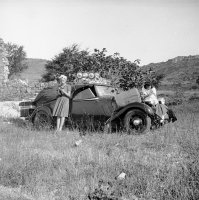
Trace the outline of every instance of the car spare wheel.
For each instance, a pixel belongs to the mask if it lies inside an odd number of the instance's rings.
[[[51,116],[48,116],[50,115],[46,112],[42,110],[38,110],[40,111],[37,111],[34,118],[33,123],[35,127],[36,128],[40,130],[42,129],[46,130],[47,128],[47,130],[52,128],[52,120]]]
[[[134,109],[127,112],[124,118],[124,127],[127,131],[128,133],[133,134],[140,134],[144,133],[149,130],[150,130],[151,124],[151,118],[143,111],[136,109]]]

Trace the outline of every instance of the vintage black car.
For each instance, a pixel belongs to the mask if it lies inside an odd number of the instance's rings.
[[[74,84],[72,87],[72,97],[70,100],[70,111],[69,117],[66,121],[66,126],[73,128],[96,130],[96,128],[110,130],[125,130],[130,133],[135,134],[143,133],[152,128],[156,127],[160,124],[158,116],[155,113],[152,107],[142,102],[139,91],[135,88],[125,91],[113,87],[105,84],[93,83],[86,84]],[[32,121],[35,127],[51,127],[55,125],[56,120],[53,118],[52,113],[58,94],[58,87],[54,85],[54,87],[43,89],[33,101],[24,101],[20,103],[20,116]],[[172,121],[171,120],[168,116],[168,121]],[[49,94],[51,95],[49,99]],[[44,97],[48,96],[48,98]]]

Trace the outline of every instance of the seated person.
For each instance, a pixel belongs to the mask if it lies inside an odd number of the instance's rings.
[[[159,121],[163,122],[167,114],[167,110],[168,110],[167,106],[163,104],[159,104],[159,102],[157,96],[156,88],[152,86],[149,82],[146,82],[143,87],[142,90],[142,96],[144,100],[147,104],[151,105],[155,108],[156,114],[162,119]]]
[[[157,93],[155,87],[151,87],[153,86],[148,82],[146,82],[143,87],[142,90],[142,95],[144,99],[144,101],[149,103],[150,104],[154,105],[158,104]]]

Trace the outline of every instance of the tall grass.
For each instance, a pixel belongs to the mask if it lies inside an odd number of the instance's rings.
[[[111,183],[110,189],[104,192],[107,196],[111,195],[113,199],[137,197],[139,199],[158,199],[162,200],[173,199],[194,200],[199,199],[199,125],[199,104],[197,103],[183,105],[173,108],[177,111],[178,120],[176,123],[166,125],[160,129],[138,136],[128,135],[124,133],[117,134],[89,133],[82,138],[77,131],[71,132],[67,130],[62,131],[59,135],[55,135],[52,131],[45,132],[45,131],[38,132],[31,129],[30,126],[19,120],[12,120],[12,125],[0,119],[0,185],[7,187],[20,188],[21,193],[30,195],[35,199],[61,200],[62,199],[85,199],[97,189],[99,189],[99,181],[101,180],[105,183]],[[126,173],[126,178],[122,180],[115,178],[122,172]],[[81,138],[82,142],[78,147],[74,142]]]

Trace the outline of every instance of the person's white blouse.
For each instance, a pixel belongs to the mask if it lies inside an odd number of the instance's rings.
[[[150,89],[145,89],[143,86],[142,91],[143,95],[148,97],[144,98],[144,101],[147,101],[154,105],[158,104],[157,93],[156,88],[154,87]],[[150,96],[147,96],[148,95]]]

